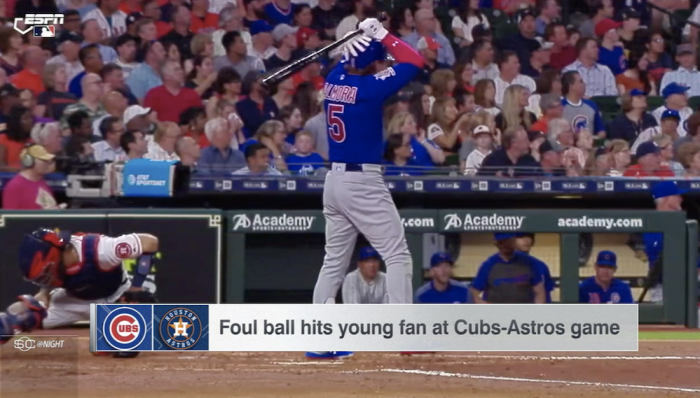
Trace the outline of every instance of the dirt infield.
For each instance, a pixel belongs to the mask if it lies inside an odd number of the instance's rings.
[[[700,397],[700,341],[640,342],[639,352],[615,353],[450,353],[416,355],[408,357],[390,353],[359,353],[345,361],[308,361],[299,353],[143,353],[136,359],[119,359],[92,356],[88,351],[87,330],[64,330],[51,333],[81,335],[67,339],[61,348],[37,348],[22,352],[10,342],[0,350],[0,398],[134,397],[145,398],[252,397],[280,398],[285,397],[333,398],[340,397],[432,397],[479,397],[498,398],[521,397],[583,397],[604,394],[608,397],[684,396]]]

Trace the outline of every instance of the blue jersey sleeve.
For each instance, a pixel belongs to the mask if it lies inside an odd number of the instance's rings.
[[[632,304],[635,302],[633,298],[630,286],[620,280],[615,289],[620,296],[619,304]]]
[[[367,83],[371,89],[373,96],[380,99],[383,101],[395,93],[410,82],[416,76],[419,71],[418,67],[412,64],[406,63],[402,63],[388,68],[366,79],[372,83]]]
[[[528,260],[531,264],[532,274],[530,281],[531,285],[535,286],[540,283],[544,283],[543,277],[543,273],[542,266],[544,265],[542,262],[531,256],[527,255],[528,256]]]
[[[494,264],[491,259],[487,259],[480,267],[478,271],[476,276],[472,282],[470,286],[479,291],[483,292],[488,284],[488,277],[492,268]]]
[[[579,303],[589,303],[589,297],[587,287],[585,281],[579,284]]]

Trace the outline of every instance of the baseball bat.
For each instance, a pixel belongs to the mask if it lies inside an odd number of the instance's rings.
[[[297,72],[326,54],[340,47],[349,41],[363,33],[362,29],[357,29],[351,34],[336,41],[302,58],[267,76],[262,79],[262,84],[267,87],[275,85]],[[387,18],[386,14],[382,13],[379,17],[378,20],[384,22]]]

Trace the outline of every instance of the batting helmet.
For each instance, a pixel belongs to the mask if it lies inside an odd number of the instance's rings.
[[[34,231],[24,237],[20,245],[19,252],[19,263],[22,274],[26,280],[43,287],[60,287],[63,279],[63,271],[61,268],[62,254],[66,246],[70,241],[70,233],[63,231],[60,232],[48,229],[41,228]]]
[[[346,55],[347,61],[349,65],[357,69],[363,69],[369,66],[376,61],[387,60],[387,52],[384,46],[380,42],[372,41],[367,48],[356,56],[353,56],[349,54]]]

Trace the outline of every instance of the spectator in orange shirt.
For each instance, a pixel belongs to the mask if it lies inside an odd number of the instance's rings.
[[[46,58],[42,49],[37,46],[30,46],[21,54],[21,61],[23,66],[23,70],[12,76],[10,81],[19,89],[29,89],[33,91],[35,96],[37,96],[42,93],[45,89],[42,78],[43,68],[46,62]]]
[[[27,144],[31,142],[30,134],[34,123],[34,116],[31,110],[23,106],[15,106],[10,110],[7,125],[7,129],[4,134],[0,134],[0,167],[20,168],[20,154]]]
[[[196,33],[213,33],[218,27],[218,15],[213,13],[208,12],[210,0],[191,0],[191,7],[192,19],[190,27],[191,32]]]
[[[656,143],[652,141],[648,141],[643,143],[638,147],[636,152],[637,158],[637,164],[629,167],[624,173],[623,176],[628,177],[674,177],[674,174],[672,170],[666,166],[661,166],[660,149]]]
[[[155,22],[157,33],[157,37],[160,38],[172,30],[172,26],[168,23],[162,20],[162,12],[158,0],[143,0],[143,9],[142,13],[144,17],[147,17],[151,19]]]
[[[142,13],[142,5],[141,7],[142,0],[122,0],[119,5],[118,9],[128,15],[132,13]]]
[[[535,0],[493,0],[493,8],[502,10],[506,13],[511,15],[521,9],[535,6]]]
[[[551,120],[557,119],[562,117],[563,111],[562,101],[560,96],[556,94],[543,94],[540,98],[539,105],[542,112],[543,116],[533,124],[530,128],[531,131],[540,131],[546,134],[548,133],[548,125]]]

